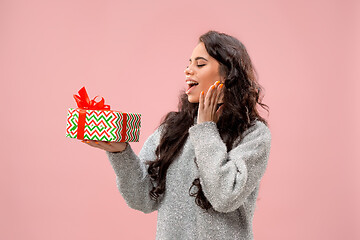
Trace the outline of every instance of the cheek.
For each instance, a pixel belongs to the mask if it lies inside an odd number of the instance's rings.
[[[202,77],[202,88],[203,90],[206,89],[206,92],[210,87],[210,86],[214,84],[215,82],[220,80],[220,76],[218,72],[213,70],[211,72],[211,70],[209,71],[203,72]]]

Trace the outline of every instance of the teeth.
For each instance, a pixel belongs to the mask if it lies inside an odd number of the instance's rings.
[[[185,82],[189,85],[192,84],[198,84],[198,83],[194,81],[189,80]]]

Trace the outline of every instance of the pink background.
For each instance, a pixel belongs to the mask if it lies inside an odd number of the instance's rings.
[[[131,144],[137,154],[142,145],[168,111],[176,109],[179,92],[185,85],[183,71],[200,35],[211,29],[221,31],[236,36],[245,44],[259,74],[259,80],[265,89],[264,101],[270,108],[270,115],[263,114],[269,121],[273,139],[268,168],[262,181],[254,219],[254,239],[359,239],[360,201],[359,103],[360,61],[360,5],[359,1],[255,1],[181,1],[171,4],[167,1],[86,1],[0,0],[0,44],[1,114],[0,221],[0,239],[155,239],[157,213],[145,214],[129,208],[116,188],[115,175],[104,152],[65,136],[67,108],[76,106],[72,95],[85,85],[90,96],[103,95],[114,110],[142,113],[142,129],[140,142]]]

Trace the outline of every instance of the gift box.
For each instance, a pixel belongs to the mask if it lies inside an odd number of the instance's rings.
[[[141,114],[137,113],[125,113],[120,111],[110,110],[110,106],[104,104],[104,97],[100,101],[96,101],[97,96],[94,99],[90,100],[84,86],[83,88],[78,91],[79,95],[73,95],[79,108],[69,108],[67,118],[66,137],[81,139],[97,140],[102,141],[125,142],[139,142],[141,122]]]

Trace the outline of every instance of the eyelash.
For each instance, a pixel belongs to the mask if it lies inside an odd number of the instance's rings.
[[[202,67],[206,65],[207,64],[201,64],[196,66],[201,67]],[[187,69],[189,66],[186,66]]]

